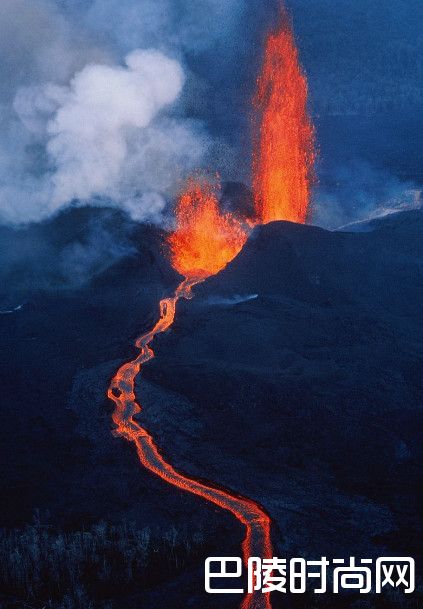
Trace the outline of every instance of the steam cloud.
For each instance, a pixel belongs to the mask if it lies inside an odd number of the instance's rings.
[[[47,136],[46,150],[54,168],[44,194],[48,204],[47,211],[55,211],[65,203],[73,200],[88,201],[94,197],[105,197],[127,208],[135,219],[153,218],[159,215],[165,205],[164,194],[169,194],[173,184],[165,177],[170,174],[175,179],[175,168],[179,165],[187,166],[186,148],[193,153],[187,165],[198,162],[202,147],[188,125],[174,121],[152,123],[162,109],[174,102],[181,92],[185,76],[179,63],[154,50],[147,51],[135,50],[125,58],[125,67],[89,64],[74,76],[69,87],[46,86],[34,96],[22,89],[15,100],[15,108],[27,127],[38,129],[39,109],[55,108],[52,118],[48,120],[45,128]]]
[[[72,202],[117,205],[127,210],[134,220],[159,220],[167,199],[173,196],[185,174],[200,165],[209,144],[202,126],[198,121],[164,113],[179,99],[186,76],[180,62],[157,50],[136,49],[126,55],[122,65],[117,65],[104,53],[83,42],[77,54],[70,48],[78,37],[49,1],[7,0],[0,10],[0,21],[3,26],[16,18],[20,28],[26,23],[30,33],[36,31],[32,39],[15,41],[21,55],[25,47],[36,58],[28,76],[39,75],[41,82],[17,86],[15,96],[3,104],[3,117],[9,121],[8,136],[0,153],[0,218],[3,222],[18,223],[43,219]],[[37,47],[36,32],[44,35],[44,41]],[[49,76],[55,80],[43,82]]]

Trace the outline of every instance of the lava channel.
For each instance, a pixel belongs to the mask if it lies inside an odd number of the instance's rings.
[[[243,561],[246,565],[250,556],[272,558],[272,547],[270,535],[270,518],[260,506],[250,499],[242,497],[225,490],[219,489],[178,472],[161,454],[150,433],[138,423],[135,417],[143,410],[135,397],[135,380],[143,365],[154,357],[154,353],[150,345],[156,335],[165,331],[172,325],[175,317],[176,304],[180,298],[192,298],[191,287],[204,279],[185,279],[178,287],[173,296],[160,300],[160,318],[152,329],[138,338],[136,342],[139,353],[136,358],[122,365],[113,378],[108,390],[108,396],[115,404],[113,419],[116,426],[116,433],[135,444],[139,460],[144,467],[161,478],[166,482],[180,489],[196,495],[232,513],[245,528],[245,536],[242,546]],[[271,609],[269,594],[258,592],[246,594],[241,605],[241,609]]]
[[[273,553],[270,534],[271,520],[262,508],[252,500],[180,473],[163,457],[152,436],[135,418],[143,410],[135,396],[135,380],[143,365],[155,356],[151,344],[156,335],[166,331],[173,323],[178,299],[192,299],[192,287],[223,268],[241,249],[247,237],[240,223],[230,215],[220,213],[217,196],[211,184],[191,181],[186,192],[181,197],[176,208],[177,226],[169,239],[172,263],[175,268],[186,275],[171,297],[160,300],[160,317],[153,328],[138,338],[135,344],[139,351],[136,358],[122,365],[113,378],[108,390],[108,396],[115,404],[113,419],[117,434],[135,444],[139,460],[145,468],[173,486],[198,496],[233,514],[244,527],[245,535],[242,545],[243,560],[246,565],[250,556],[271,558]],[[245,594],[239,609],[271,609],[270,594],[258,591]],[[216,266],[216,251],[220,252],[219,262]]]

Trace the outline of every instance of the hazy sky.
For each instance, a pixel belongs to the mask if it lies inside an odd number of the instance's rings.
[[[94,205],[102,201],[125,208],[134,218],[158,220],[167,202],[171,200],[185,175],[198,166],[219,170],[223,178],[249,181],[250,100],[261,55],[263,37],[275,18],[277,0],[30,0],[3,0],[0,6],[0,221],[13,223],[43,219],[77,199]],[[319,179],[315,194],[315,222],[334,227],[386,208],[415,202],[422,180],[423,38],[419,29],[423,19],[423,2],[416,0],[288,0],[302,61],[310,82],[310,108],[316,124],[319,144]]]

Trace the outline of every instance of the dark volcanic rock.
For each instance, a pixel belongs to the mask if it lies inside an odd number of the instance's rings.
[[[301,555],[373,555],[385,551],[417,552],[419,467],[421,463],[421,422],[423,355],[422,303],[423,299],[423,216],[420,211],[392,216],[371,225],[368,232],[340,233],[286,223],[275,223],[256,229],[241,253],[224,271],[195,288],[196,299],[179,305],[177,320],[169,334],[156,339],[156,359],[145,368],[144,377],[184,398],[180,411],[168,417],[156,401],[145,413],[153,431],[168,449],[173,462],[198,475],[200,463],[203,475],[259,500],[274,518],[283,550]],[[190,438],[186,427],[198,430]]]
[[[238,257],[224,271],[195,288],[195,299],[179,302],[174,326],[154,341],[155,358],[145,366],[136,387],[144,408],[141,418],[173,465],[185,472],[218,483],[259,501],[271,514],[277,554],[291,556],[368,557],[383,554],[419,556],[418,492],[422,460],[421,411],[423,400],[423,243],[423,213],[417,211],[395,215],[360,227],[360,232],[330,232],[311,226],[275,223],[256,229]],[[168,530],[171,524],[204,532],[223,556],[239,552],[242,529],[232,518],[199,499],[169,487],[140,468],[132,446],[112,435],[111,405],[106,398],[107,385],[119,364],[134,356],[133,339],[155,323],[159,299],[173,290],[179,280],[162,255],[162,233],[157,228],[129,226],[119,214],[97,219],[97,212],[74,210],[65,222],[60,215],[43,234],[43,225],[16,232],[0,230],[0,242],[7,251],[23,244],[23,256],[3,267],[1,299],[9,308],[24,303],[18,311],[0,316],[2,397],[0,517],[4,526],[25,524],[36,509],[38,517],[75,530],[100,519]],[[144,598],[119,598],[119,606],[152,608],[167,602],[168,606],[227,606],[201,594],[201,561],[162,589],[152,589]],[[94,255],[98,223],[103,231],[126,244],[115,256]],[[63,261],[85,259],[81,251],[93,254],[75,283]],[[40,239],[29,268],[18,266]],[[58,258],[44,267],[53,250]]]

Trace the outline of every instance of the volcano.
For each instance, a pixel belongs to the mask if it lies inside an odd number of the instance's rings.
[[[193,288],[195,299],[178,302],[173,328],[154,338],[155,358],[145,365],[135,384],[146,406],[141,420],[175,468],[197,479],[209,480],[259,503],[272,517],[272,537],[277,555],[399,555],[406,551],[418,557],[417,543],[419,527],[417,490],[421,468],[422,334],[421,323],[423,214],[419,211],[401,213],[361,226],[360,232],[330,232],[311,226],[277,222],[256,228],[237,257],[226,268]],[[35,505],[42,520],[70,531],[103,519],[114,522],[130,521],[153,529],[182,531],[190,523],[190,539],[201,534],[205,544],[179,576],[168,574],[161,583],[116,593],[125,606],[153,607],[166,601],[176,608],[193,599],[202,607],[237,606],[232,599],[209,599],[202,592],[202,564],[206,554],[237,555],[244,531],[229,516],[200,499],[167,485],[138,466],[136,456],[123,439],[110,435],[110,406],[103,392],[117,365],[135,355],[130,339],[140,335],[140,318],[146,331],[156,322],[158,296],[172,293],[180,278],[159,257],[160,233],[134,236],[134,243],[143,242],[142,263],[138,255],[130,255],[92,279],[88,286],[52,292],[26,294],[27,303],[20,311],[0,317],[3,348],[12,354],[1,366],[5,387],[13,369],[13,403],[6,401],[1,431],[2,461],[2,521],[18,528],[31,519]],[[68,405],[65,410],[56,407],[59,400]],[[146,288],[154,278],[156,289]]]
[[[239,565],[273,557],[335,560],[353,556],[369,561],[381,556],[419,556],[418,492],[422,460],[421,435],[422,371],[423,211],[417,208],[333,231],[306,224],[313,219],[312,193],[316,156],[315,128],[308,105],[308,86],[288,14],[281,3],[262,41],[262,57],[255,57],[256,82],[250,81],[250,134],[215,134],[216,140],[201,158],[212,167],[192,167],[190,140],[177,133],[167,141],[160,133],[182,121],[202,135],[202,108],[188,110],[169,93],[182,87],[183,71],[178,62],[153,51],[135,51],[125,58],[127,68],[87,65],[66,87],[49,87],[58,107],[40,135],[55,188],[60,182],[53,163],[64,160],[64,192],[57,199],[87,193],[86,205],[122,205],[137,222],[115,209],[78,207],[84,202],[73,199],[71,209],[43,222],[13,229],[1,226],[0,347],[5,350],[0,372],[5,403],[0,434],[3,467],[0,542],[0,607],[40,609],[150,609],[158,607],[216,609],[296,609],[314,606],[342,609],[415,609],[415,599],[393,593],[362,598],[359,590],[333,598],[273,594],[259,576],[233,595],[214,596],[204,592],[204,562],[209,556],[240,557]],[[240,147],[245,135],[252,141],[240,152],[240,172],[251,187],[236,182],[224,183],[215,168]],[[188,98],[201,89],[195,65],[207,65],[201,48],[187,63]],[[167,164],[160,146],[171,147],[173,138],[185,149],[180,161]],[[145,73],[146,83],[132,87],[132,68]],[[49,110],[38,90],[33,100],[41,112]],[[79,157],[91,152],[93,169],[88,172]],[[140,145],[147,131],[161,146]],[[68,186],[68,178],[83,177],[83,189]],[[160,98],[170,111],[154,118]],[[90,78],[101,73],[99,98]],[[171,66],[162,78],[155,68],[164,62]],[[139,165],[148,159],[145,170],[133,185]],[[121,91],[126,83],[130,99],[126,106]],[[138,114],[144,100],[150,118]],[[162,226],[141,224],[147,216]]]

